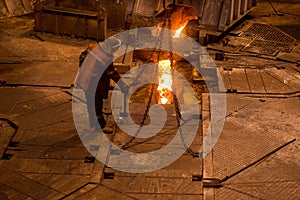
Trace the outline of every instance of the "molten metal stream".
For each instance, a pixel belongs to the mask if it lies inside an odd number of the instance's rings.
[[[171,103],[172,95],[172,80],[171,65],[171,61],[169,60],[160,60],[158,64],[158,87],[157,89],[159,93],[159,104],[169,104]],[[188,22],[186,22],[186,23],[176,30],[175,35],[174,34],[173,38],[179,38],[183,29],[184,29]]]
[[[180,28],[176,30],[174,35],[173,38],[179,38],[181,34],[181,33],[186,26],[187,24],[186,22],[185,24],[180,27]]]
[[[157,89],[159,93],[159,102],[157,103],[164,104],[169,104],[171,103],[172,95],[172,82],[171,65],[171,61],[169,60],[160,60],[158,64],[158,87]]]

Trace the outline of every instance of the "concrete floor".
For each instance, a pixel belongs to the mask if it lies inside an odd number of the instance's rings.
[[[1,153],[0,168],[0,199],[192,199],[300,199],[300,154],[299,129],[300,106],[299,39],[299,5],[294,1],[274,2],[275,7],[283,16],[274,15],[274,11],[267,1],[260,2],[252,14],[252,18],[247,20],[230,34],[226,36],[230,43],[225,49],[222,43],[208,46],[213,57],[217,51],[234,52],[240,56],[232,56],[226,54],[227,60],[215,62],[223,79],[227,93],[227,114],[223,131],[217,144],[211,153],[204,159],[193,157],[187,152],[169,166],[157,171],[139,174],[121,172],[105,166],[91,157],[79,138],[73,122],[71,97],[72,87],[78,68],[78,55],[92,41],[48,34],[36,34],[46,41],[42,41],[32,35],[33,21],[30,17],[9,18],[0,20],[0,80],[7,81],[6,85],[0,87],[0,149]],[[278,51],[275,56],[250,54],[239,46],[244,41],[253,42],[248,38],[235,33],[244,32],[252,23],[265,23],[274,25],[298,40],[289,52]],[[162,147],[174,136],[173,131],[176,125],[172,111],[165,132],[141,144],[138,140],[133,142],[128,150],[136,152],[147,151]],[[202,122],[191,148],[195,152],[199,151],[209,122],[209,94],[201,94]],[[116,144],[121,146],[129,139],[112,121],[109,115],[109,123],[114,129],[114,134],[106,135]],[[145,106],[143,102],[133,104],[134,112],[133,117],[140,121]],[[221,187],[217,188],[204,186],[209,178],[224,179]],[[294,141],[274,153],[276,149],[290,141]],[[230,176],[253,163],[255,164],[235,175]],[[250,51],[257,51],[255,44]],[[107,104],[105,110],[109,112]]]

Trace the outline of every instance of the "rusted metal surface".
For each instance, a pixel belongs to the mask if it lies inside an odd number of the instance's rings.
[[[146,17],[150,17],[157,16],[166,9],[166,8],[175,4],[176,6],[189,7],[195,11],[197,18],[196,22],[193,20],[189,21],[195,25],[190,25],[191,23],[187,26],[187,32],[191,37],[195,38],[195,35],[197,35],[196,39],[199,39],[200,43],[204,44],[209,43],[214,41],[208,36],[219,36],[226,31],[240,20],[249,13],[256,4],[256,0],[198,0],[194,1],[180,0],[159,0],[155,1],[137,0],[126,0],[126,14],[140,15]],[[170,20],[173,22],[175,20]]]
[[[148,1],[150,0],[126,0],[126,14],[133,14],[133,15],[137,14],[141,15],[145,17],[151,17],[160,12],[164,9],[163,4],[163,2],[164,0]],[[169,5],[174,0],[165,0],[165,4],[165,5]]]
[[[188,6],[193,7],[197,13],[200,24],[208,28],[212,29],[216,31],[225,31],[228,27],[232,25],[238,20],[248,13],[256,4],[256,0],[198,0],[193,2],[189,1],[175,0],[177,1],[169,0],[159,0],[155,1],[137,0],[136,1],[130,0],[126,0],[127,10],[126,14],[139,14],[146,17],[151,17],[158,13],[166,7],[174,3],[174,1],[176,5]]]
[[[272,67],[273,68],[257,69],[234,68],[231,70],[218,69],[222,78],[227,92],[243,93],[252,94],[260,94],[287,95],[285,96],[296,94],[299,92],[300,85],[299,78],[294,75],[295,70],[291,72],[286,69],[279,69]]]
[[[25,14],[30,13],[33,11],[32,6],[32,2],[34,1],[28,0],[0,0],[0,17],[16,16]]]
[[[244,31],[241,35],[241,37],[246,38],[250,38],[252,39],[250,43],[245,46],[242,50],[243,51],[248,52],[259,53],[269,55],[275,55],[279,52],[291,52],[293,48],[297,45],[297,40],[292,37],[279,29],[275,26],[274,26],[267,24],[258,23],[254,23],[250,25],[248,29]]]
[[[197,3],[194,3],[194,7],[197,13],[200,26],[199,27],[199,42],[203,45],[207,45],[208,43],[215,42],[223,33],[227,31],[238,22],[244,18],[252,9],[256,4],[256,0],[201,0]]]
[[[256,1],[254,0],[200,0],[199,3],[194,3],[195,10],[197,11],[200,23],[200,24],[217,31],[224,31],[235,23],[241,18],[245,15],[256,5]]]
[[[125,27],[126,15],[126,7],[125,3],[120,1],[115,3],[112,1],[105,0],[108,2],[105,2],[101,1],[104,8],[107,14],[107,27],[110,28],[123,28]]]
[[[101,4],[97,2],[93,1],[87,1],[83,4],[82,1],[73,1],[67,0],[61,1],[57,0],[55,1],[47,1],[37,4],[36,8],[35,25],[35,30],[37,31],[54,33],[59,34],[72,35],[77,37],[92,38],[102,41],[106,39],[107,19],[107,14],[105,10]]]

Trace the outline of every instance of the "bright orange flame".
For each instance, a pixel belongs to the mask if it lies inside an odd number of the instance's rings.
[[[186,26],[187,24],[186,22],[185,24],[180,27],[180,28],[176,30],[174,35],[173,38],[179,38],[181,34],[181,33]]]
[[[171,61],[169,60],[160,60],[158,64],[158,87],[157,89],[159,93],[159,100],[161,104],[167,104],[170,102],[172,94],[171,92],[172,90],[172,82],[171,65]]]

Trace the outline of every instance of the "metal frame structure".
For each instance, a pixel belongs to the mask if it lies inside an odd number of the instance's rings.
[[[102,41],[106,39],[107,19],[107,15],[105,10],[100,3],[96,3],[95,7],[91,6],[91,10],[83,10],[65,6],[60,3],[64,1],[51,0],[49,1],[41,2],[37,3],[35,11],[36,11],[35,18],[35,31],[48,32],[57,34],[70,35],[77,37],[89,38],[93,38],[98,41]]]
[[[198,37],[194,39],[199,39],[200,43],[203,44],[209,43],[213,41],[213,37],[218,37],[227,30],[238,22],[249,13],[256,4],[256,0],[193,0],[195,1],[187,0],[155,0],[157,1],[139,0],[134,1],[130,0],[127,0],[128,3],[127,8],[127,14],[138,14],[147,17],[151,17],[159,15],[159,13],[163,12],[170,5],[177,5],[188,6],[193,7],[197,14],[198,20],[197,25],[192,27],[188,31],[192,37]]]

